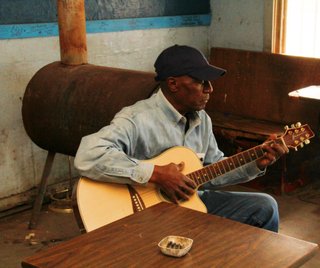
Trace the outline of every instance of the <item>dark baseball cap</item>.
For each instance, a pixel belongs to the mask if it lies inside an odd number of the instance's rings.
[[[225,74],[226,70],[209,64],[207,60],[201,52],[195,48],[183,45],[175,45],[166,49],[160,54],[156,60],[154,65],[157,75],[155,78],[156,81],[162,81],[171,76],[176,77],[180,76],[187,75],[200,80],[211,81],[216,79]]]

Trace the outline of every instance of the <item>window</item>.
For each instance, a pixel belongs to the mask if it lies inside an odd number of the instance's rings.
[[[282,53],[284,54],[320,58],[320,0],[274,0],[274,17],[273,44],[272,51],[276,53]]]

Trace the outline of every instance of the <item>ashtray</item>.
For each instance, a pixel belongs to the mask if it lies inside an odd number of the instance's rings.
[[[171,235],[164,238],[158,243],[158,245],[162,253],[166,255],[177,257],[181,257],[188,253],[191,248],[193,243],[192,239],[186,237],[176,236]]]

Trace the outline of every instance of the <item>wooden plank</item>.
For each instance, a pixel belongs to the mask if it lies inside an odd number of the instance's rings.
[[[263,120],[285,124],[289,125],[298,121],[309,124],[312,128],[316,128],[318,124],[318,116],[320,113],[320,104],[308,102],[301,100],[288,97],[288,92],[312,85],[320,85],[320,59],[284,55],[250,51],[222,48],[211,48],[210,63],[226,69],[227,73],[221,78],[213,82],[214,93],[207,106],[208,112],[221,112],[250,118],[259,120]]]
[[[234,115],[230,114],[215,112],[209,112],[210,117],[212,118],[213,126],[226,129],[233,132],[235,136],[239,136],[258,139],[262,139],[264,140],[272,134],[282,135],[284,131],[283,132],[284,125],[280,123],[272,122],[264,120],[260,120],[244,117]]]

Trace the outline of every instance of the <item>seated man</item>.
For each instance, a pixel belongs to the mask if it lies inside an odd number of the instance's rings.
[[[284,145],[275,143],[263,145],[265,153],[261,158],[244,165],[214,179],[199,190],[191,178],[181,173],[184,163],[177,164],[171,163],[161,166],[139,161],[153,158],[169,148],[176,146],[185,146],[191,148],[194,152],[204,155],[204,165],[216,162],[224,158],[224,154],[219,149],[212,128],[211,120],[204,109],[213,90],[211,82],[224,74],[225,70],[209,64],[201,52],[194,48],[186,46],[175,45],[164,50],[158,57],[155,63],[155,68],[157,75],[155,79],[160,82],[160,89],[148,99],[140,101],[129,107],[125,107],[115,116],[110,125],[106,126],[96,133],[83,137],[75,159],[75,165],[81,175],[101,181],[131,184],[146,184],[150,182],[155,183],[175,203],[182,199],[188,200],[191,195],[198,194],[210,213],[248,224],[277,232],[279,221],[277,202],[270,196],[263,193],[252,193],[217,191],[214,187],[246,182],[264,173],[267,166],[272,164],[287,151]]]

